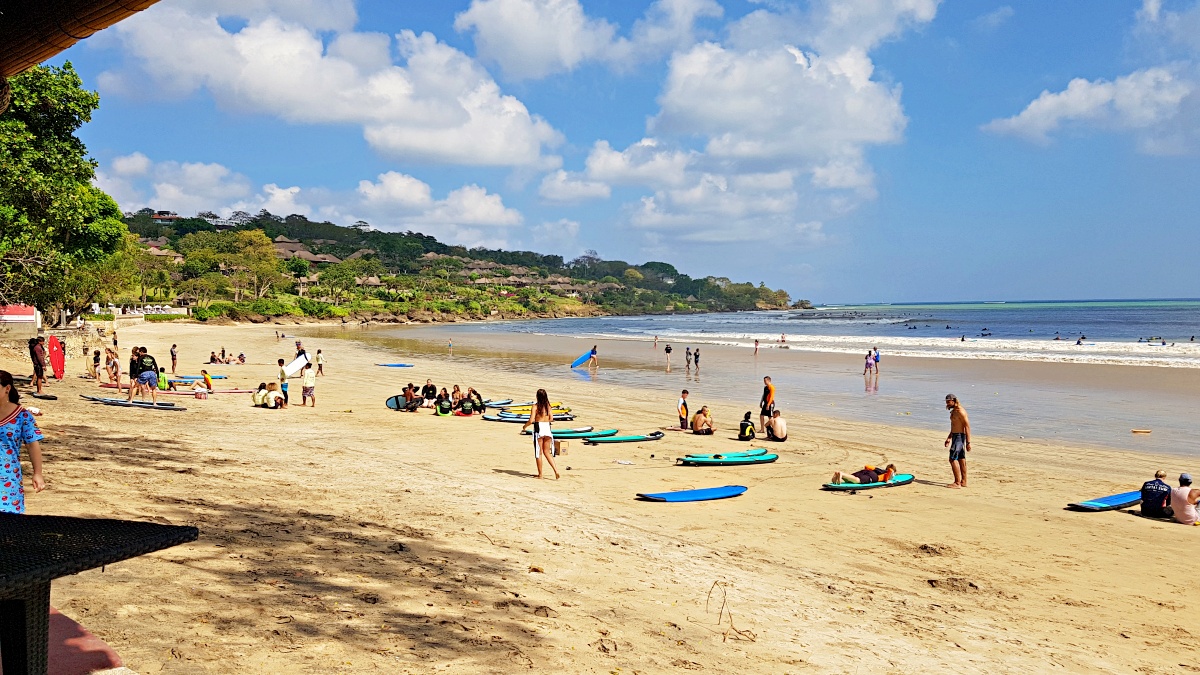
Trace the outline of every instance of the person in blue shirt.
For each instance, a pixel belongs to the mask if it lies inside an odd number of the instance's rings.
[[[1155,479],[1144,483],[1141,489],[1142,502],[1140,507],[1142,516],[1160,518],[1172,517],[1173,513],[1170,503],[1171,487],[1163,480],[1167,475],[1165,471],[1160,470],[1155,473]]]

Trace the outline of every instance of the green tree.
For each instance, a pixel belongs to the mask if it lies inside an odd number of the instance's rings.
[[[302,258],[293,257],[284,261],[283,266],[285,270],[297,277],[307,276],[310,268],[309,262]]]
[[[626,281],[630,283],[636,283],[644,280],[644,276],[636,269],[631,267],[624,271],[623,276]]]
[[[99,95],[83,88],[82,82],[69,62],[59,68],[38,66],[10,80],[12,101],[7,112],[0,116],[0,301],[32,303],[48,313],[75,301],[63,281],[78,267],[99,263],[119,249],[128,231],[114,200],[91,184],[95,174],[95,163],[86,155],[86,147],[75,134],[99,105]]]

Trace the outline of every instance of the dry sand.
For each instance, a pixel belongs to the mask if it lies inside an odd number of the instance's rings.
[[[351,341],[305,340],[311,355],[320,346],[329,358],[316,409],[253,410],[246,395],[172,399],[190,410],[170,413],[92,405],[76,396],[97,389],[73,373],[50,388],[58,402],[25,401],[42,407],[48,491],[28,497],[29,513],[144,519],[199,526],[200,541],[54,582],[52,602],[115,647],[132,669],[144,673],[520,672],[645,673],[691,670],[714,672],[1066,672],[1163,673],[1200,670],[1200,635],[1191,610],[1200,530],[1114,512],[1087,515],[1063,510],[1066,502],[1133,489],[1160,467],[1176,472],[1181,458],[974,438],[969,490],[949,491],[942,432],[793,415],[775,465],[718,469],[674,467],[677,455],[731,449],[738,408],[717,409],[720,430],[714,438],[672,433],[658,443],[589,447],[574,442],[558,461],[563,479],[534,481],[531,444],[516,425],[391,412],[382,403],[406,381],[476,385],[487,395],[528,399],[539,384],[530,376],[491,373],[458,361],[422,359],[414,369],[378,369],[379,353]],[[290,356],[292,345],[262,326],[149,325],[121,331],[122,345],[144,344],[162,358],[173,341],[183,354],[180,374],[197,374],[205,354],[222,346],[250,354],[252,366],[213,368],[241,386],[273,378],[275,358]],[[552,398],[570,403],[582,424],[642,433],[670,423],[674,399],[604,383],[555,383]],[[849,495],[817,490],[833,471],[888,461],[918,475],[916,485]],[[736,499],[691,505],[635,502],[634,492],[744,484],[750,491]],[[24,362],[0,365],[24,374]]]

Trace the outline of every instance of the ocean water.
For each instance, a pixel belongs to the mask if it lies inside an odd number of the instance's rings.
[[[764,374],[773,377],[782,409],[798,423],[811,414],[945,431],[948,420],[942,399],[947,392],[958,394],[970,412],[974,430],[983,436],[1097,446],[1169,454],[1188,459],[1169,470],[1199,470],[1200,446],[1195,441],[1195,416],[1200,397],[1200,343],[1190,342],[1192,333],[1200,334],[1200,301],[1177,301],[905,305],[826,308],[817,311],[757,312],[678,316],[611,317],[406,326],[314,327],[303,331],[312,337],[362,340],[381,350],[380,361],[401,360],[419,364],[413,373],[394,373],[399,378],[416,378],[424,362],[472,362],[496,374],[485,382],[469,382],[489,395],[529,398],[533,393],[504,390],[505,373],[534,374],[553,390],[556,381],[594,381],[630,386],[662,396],[665,423],[669,423],[679,388],[689,387],[698,403],[718,402],[721,419],[737,418],[757,402]],[[593,344],[600,344],[601,366],[598,370],[570,369],[566,365]],[[862,376],[862,354],[875,345],[883,353],[879,377]],[[703,372],[684,366],[684,349],[706,346]],[[671,368],[666,367],[663,346],[675,346]],[[1131,428],[1152,428],[1152,435],[1130,435]],[[1147,337],[1164,337],[1168,345],[1150,345]],[[754,339],[761,340],[761,353],[753,355]],[[447,338],[454,340],[454,356],[448,355]],[[1076,368],[1061,363],[1104,364]],[[918,357],[897,362],[895,356]],[[649,342],[658,335],[657,350]]]
[[[868,347],[878,347],[884,355],[1087,363],[1200,368],[1200,342],[1192,341],[1200,332],[1200,300],[1147,300],[1133,301],[1009,302],[839,306],[813,310],[542,320],[477,324],[463,330],[470,332],[509,332],[607,339],[651,339],[688,345],[711,344],[751,348],[758,339],[761,348],[853,354],[863,354]]]

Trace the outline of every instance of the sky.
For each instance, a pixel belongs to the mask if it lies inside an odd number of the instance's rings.
[[[346,225],[362,219],[381,230],[425,232],[451,244],[533,250],[572,258],[591,248],[607,259],[669,262],[687,274],[759,282],[817,302],[1200,297],[1194,258],[1200,245],[1200,0],[969,2],[947,0],[298,0],[166,0],[62,53],[101,96],[101,108],[80,134],[99,165],[96,181],[127,210],[297,213]]]

